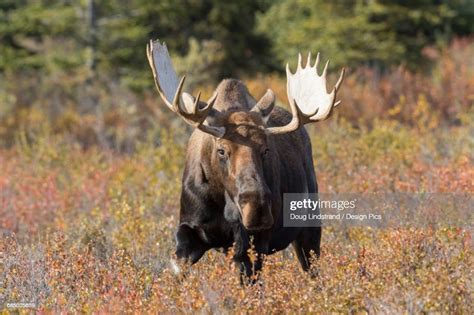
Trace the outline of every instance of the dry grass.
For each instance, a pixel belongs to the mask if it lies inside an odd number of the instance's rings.
[[[433,311],[439,312],[468,313],[473,306],[473,264],[471,232],[459,228],[389,229],[351,228],[347,230],[328,228],[324,229],[322,258],[315,264],[320,276],[312,279],[302,272],[290,250],[268,257],[260,286],[240,287],[235,268],[228,257],[216,252],[210,252],[184,276],[175,276],[169,263],[174,247],[173,235],[177,220],[180,175],[183,162],[183,145],[177,145],[173,139],[183,135],[163,135],[163,144],[155,148],[150,144],[140,145],[136,153],[127,156],[108,153],[102,150],[82,150],[51,136],[38,143],[18,146],[0,153],[0,223],[2,227],[0,277],[0,301],[36,301],[43,310],[95,312],[99,311],[162,312],[168,313],[200,311],[211,312],[256,313],[263,307],[269,312],[380,312],[391,313]],[[324,130],[313,130],[314,153],[321,190],[326,192],[429,191],[473,192],[474,171],[472,160],[472,129],[469,125],[424,132],[390,121],[380,122],[371,130],[356,130],[342,121],[327,124]]]

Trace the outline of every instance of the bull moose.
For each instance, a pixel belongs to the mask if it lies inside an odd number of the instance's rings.
[[[303,124],[325,120],[340,102],[335,99],[344,77],[344,68],[332,92],[327,93],[326,82],[327,62],[321,75],[317,71],[319,53],[311,67],[311,53],[303,67],[300,53],[296,72],[292,74],[287,63],[287,92],[291,113],[275,105],[275,94],[269,89],[258,102],[251,96],[243,83],[235,79],[226,79],[221,82],[210,99],[206,103],[200,99],[200,93],[195,97],[183,91],[185,76],[179,81],[173,68],[166,44],[162,44],[157,40],[147,44],[147,54],[159,95],[167,107],[195,128],[187,145],[186,161],[182,181],[179,222],[176,234],[176,258],[195,264],[208,249],[228,249],[234,246],[234,260],[240,267],[241,275],[252,276],[262,268],[263,256],[283,250],[291,243],[303,270],[309,271],[311,254],[320,255],[321,227],[284,227],[283,222],[283,193],[318,193],[318,188],[312,158],[311,142]],[[247,254],[252,242],[257,255],[253,262]]]

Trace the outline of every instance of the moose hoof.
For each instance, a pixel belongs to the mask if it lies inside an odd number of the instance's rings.
[[[176,261],[177,260],[171,259],[170,260],[170,268],[172,272],[176,275],[180,275],[182,271],[180,266],[179,265]]]

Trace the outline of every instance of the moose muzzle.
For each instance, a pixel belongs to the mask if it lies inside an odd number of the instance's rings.
[[[260,189],[252,191],[247,191],[243,192],[238,195],[238,202],[241,213],[242,223],[247,231],[257,231],[271,228],[274,222],[271,210],[271,192],[265,187],[261,187]]]

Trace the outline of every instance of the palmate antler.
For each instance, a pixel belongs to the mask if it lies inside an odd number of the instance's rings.
[[[298,64],[296,72],[292,74],[287,63],[286,69],[287,77],[287,93],[292,115],[292,119],[289,124],[279,127],[270,127],[266,129],[268,134],[281,134],[290,132],[296,130],[302,125],[312,122],[316,122],[327,119],[330,115],[334,107],[338,106],[341,101],[336,101],[336,95],[342,83],[344,75],[344,69],[342,69],[341,74],[333,90],[328,94],[326,88],[326,75],[329,62],[328,60],[320,77],[316,70],[320,60],[318,52],[314,66],[311,66],[311,54],[309,53],[306,65],[303,68],[301,53],[298,57]]]
[[[225,132],[225,128],[212,126],[208,125],[205,120],[211,114],[217,95],[216,93],[207,103],[200,101],[200,91],[196,98],[186,92],[182,92],[185,76],[178,82],[177,76],[173,68],[169,54],[165,43],[162,44],[158,41],[151,41],[147,46],[147,57],[154,76],[155,84],[159,94],[164,103],[174,112],[182,117],[189,124],[203,131],[219,138],[223,136]]]
[[[319,52],[315,64],[311,67],[311,54],[308,55],[308,60],[304,68],[302,65],[301,54],[299,54],[297,71],[292,74],[287,63],[286,71],[287,75],[287,93],[293,119],[286,126],[270,127],[265,128],[266,134],[281,134],[291,132],[307,123],[320,121],[328,118],[334,107],[340,104],[340,100],[336,102],[336,95],[344,78],[344,68],[332,92],[328,94],[326,88],[326,74],[329,61],[327,62],[321,75],[316,72],[319,61]],[[224,126],[212,126],[205,120],[210,116],[214,116],[219,114],[213,107],[217,97],[216,93],[207,103],[200,100],[200,92],[196,98],[186,92],[182,92],[185,76],[179,81],[173,68],[166,44],[162,44],[158,41],[151,41],[147,46],[147,55],[153,74],[157,90],[164,103],[174,112],[180,116],[188,123],[204,132],[219,138],[223,137],[226,130]],[[260,113],[265,123],[270,115],[274,105],[274,93],[269,89],[252,110]]]

